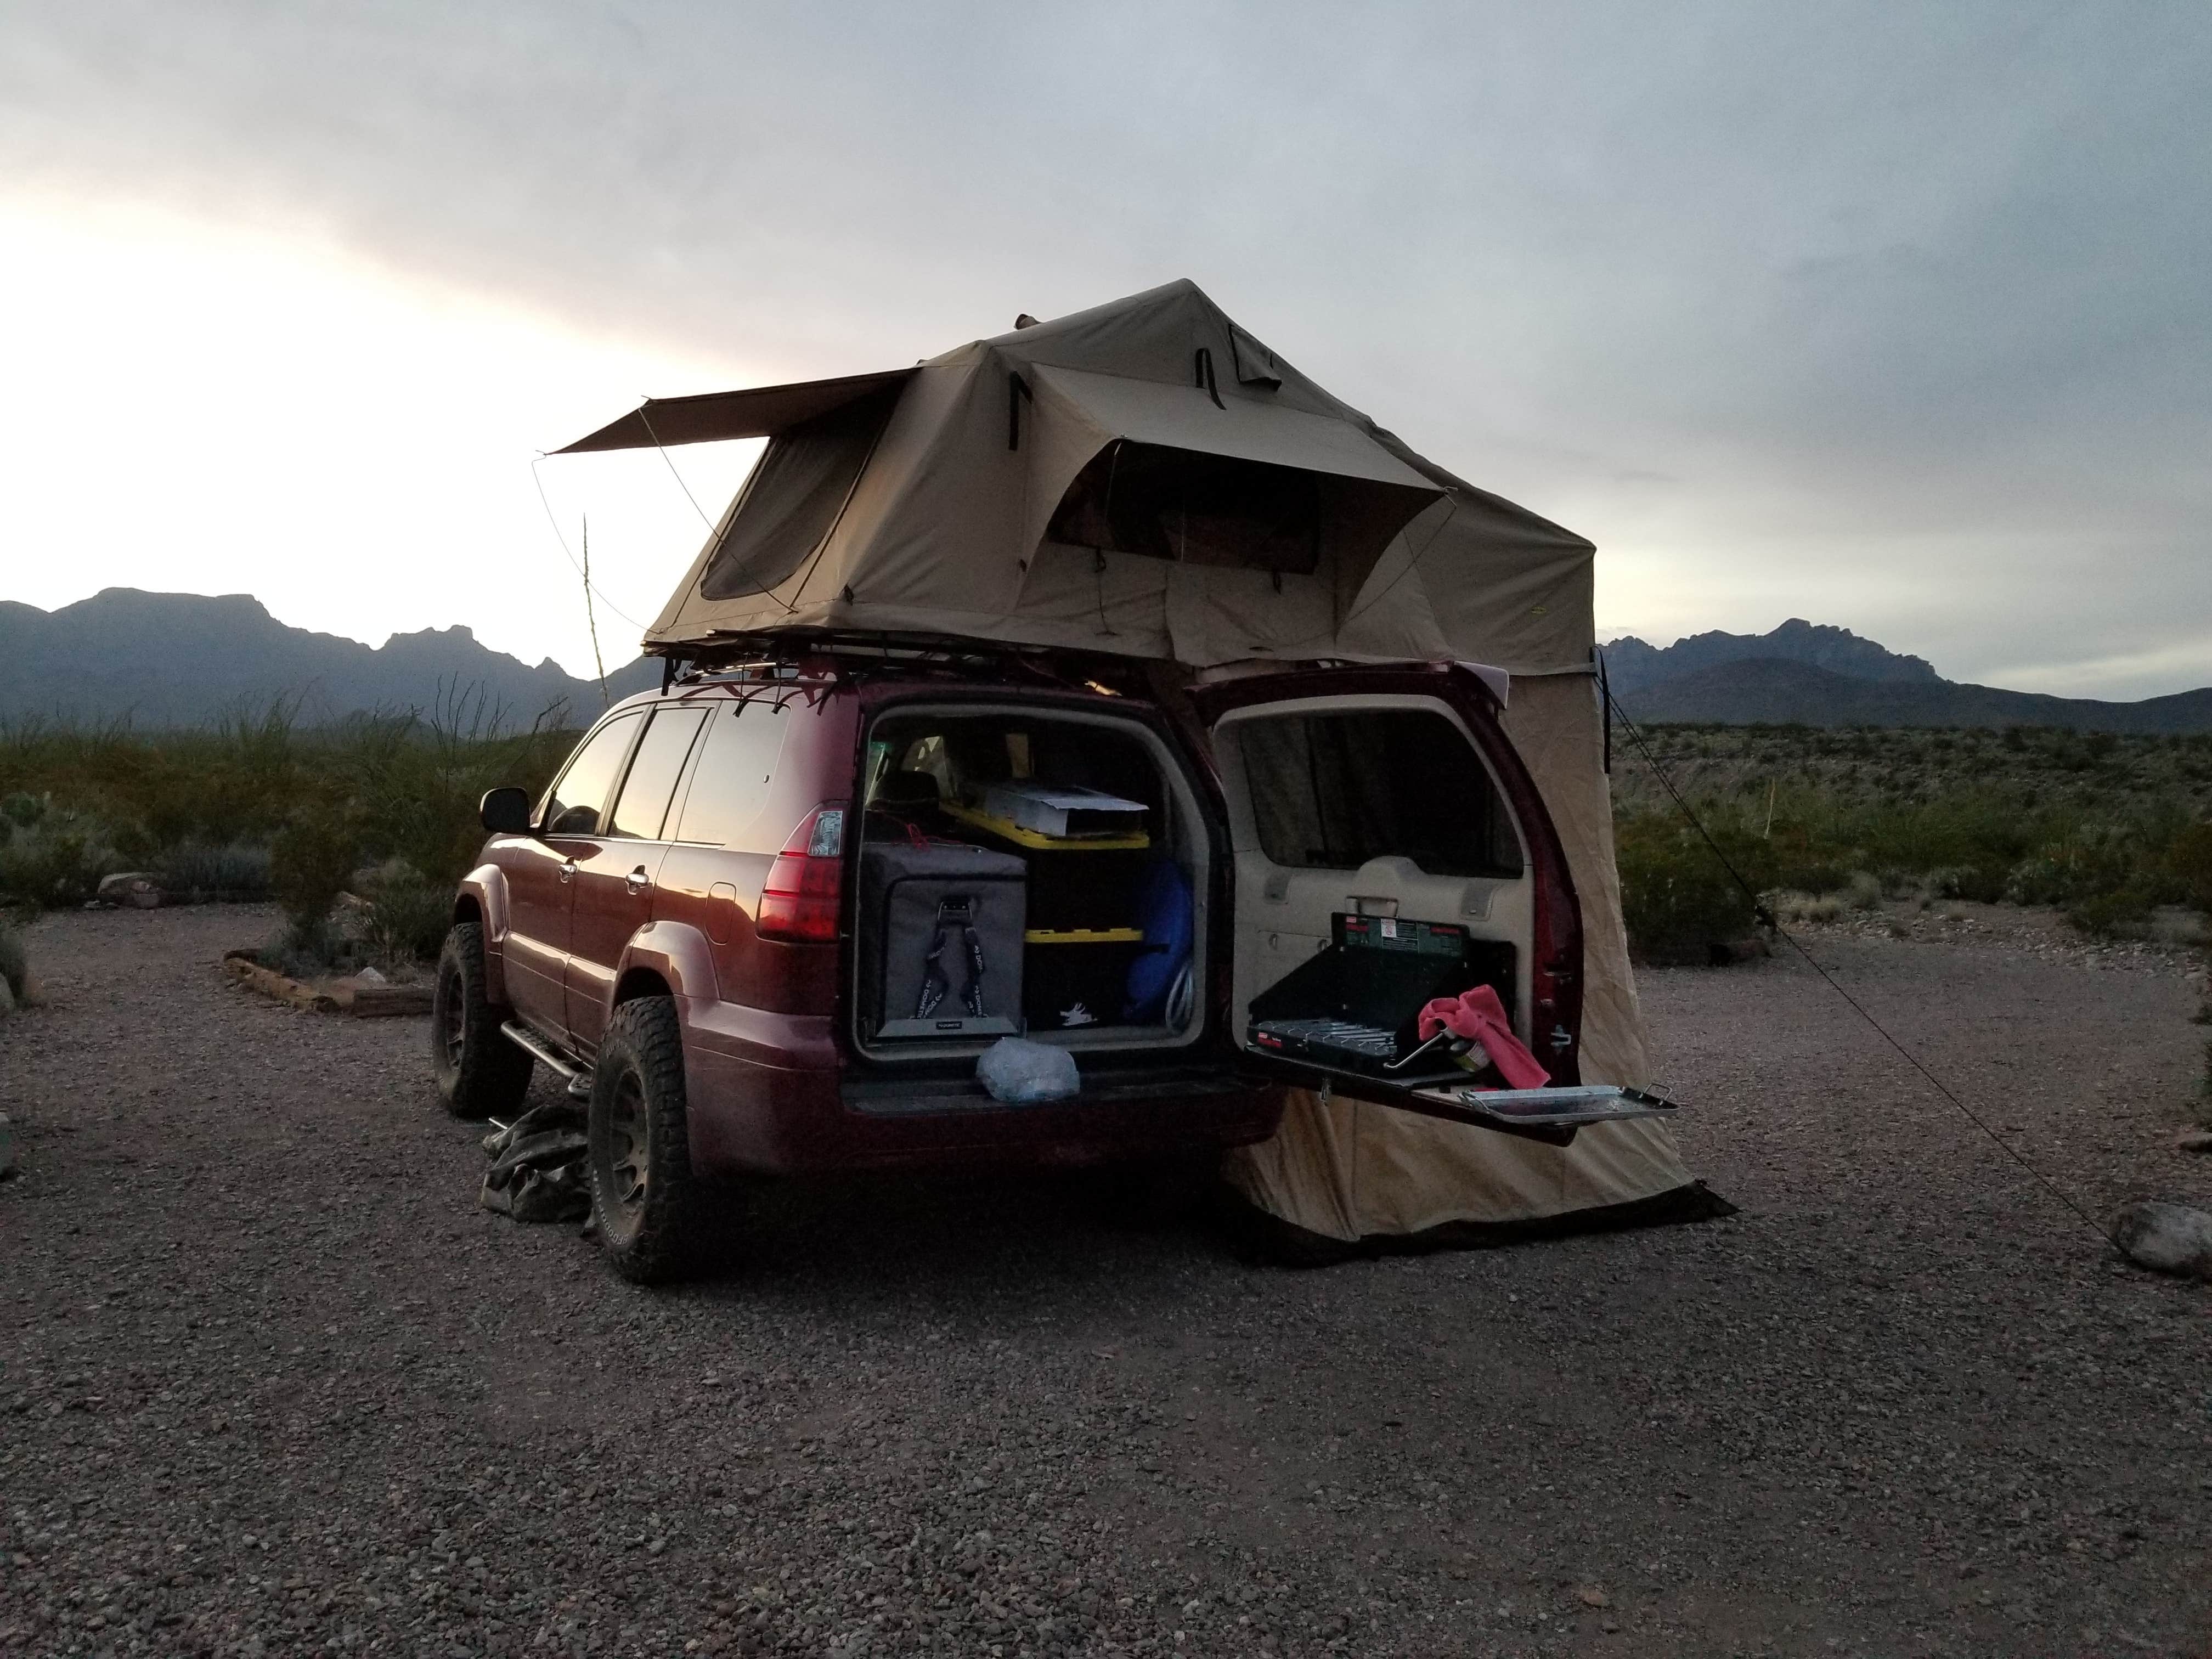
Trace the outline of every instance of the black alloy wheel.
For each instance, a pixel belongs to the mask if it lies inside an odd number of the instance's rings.
[[[486,991],[487,972],[481,927],[473,922],[461,922],[449,932],[440,957],[433,994],[430,1043],[433,1072],[441,1099],[453,1116],[473,1121],[517,1110],[527,1093],[533,1067],[532,1058],[499,1030],[511,1014],[489,1000]]]
[[[684,1276],[700,1265],[726,1195],[699,1181],[691,1172],[680,1022],[672,997],[647,995],[620,1005],[609,1024],[593,1069],[588,1122],[589,1165],[594,1216],[603,1246],[617,1272],[635,1283],[663,1283]]]

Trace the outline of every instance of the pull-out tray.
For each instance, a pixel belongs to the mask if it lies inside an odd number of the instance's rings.
[[[1570,1143],[1577,1129],[1592,1124],[1674,1115],[1680,1103],[1655,1091],[1607,1085],[1579,1085],[1520,1090],[1486,1090],[1472,1087],[1420,1090],[1404,1103],[1410,1109],[1560,1145]]]

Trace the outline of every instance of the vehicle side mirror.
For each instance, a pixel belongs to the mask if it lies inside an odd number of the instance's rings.
[[[531,819],[531,799],[526,791],[518,787],[501,787],[487,792],[480,801],[480,817],[483,828],[492,834],[520,835],[531,833],[533,828]]]

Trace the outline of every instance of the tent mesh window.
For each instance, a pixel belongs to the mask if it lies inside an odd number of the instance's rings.
[[[1255,823],[1263,852],[1275,865],[1291,868],[1354,870],[1379,855],[1405,856],[1427,874],[1451,877],[1513,877],[1522,872],[1522,852],[1507,809],[1463,733],[1441,714],[1401,709],[1257,718],[1237,727]]]
[[[784,431],[773,437],[717,531],[717,546],[701,578],[699,591],[706,599],[724,599],[770,590],[789,579],[829,534],[883,432],[901,388],[894,386]]]
[[[1314,574],[1321,560],[1323,514],[1319,477],[1308,470],[1127,441],[1112,442],[1089,462],[1066,491],[1048,526],[1048,539],[1070,545],[1203,566],[1260,569],[1300,575]]]

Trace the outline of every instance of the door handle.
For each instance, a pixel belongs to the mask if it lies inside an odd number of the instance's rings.
[[[630,894],[635,895],[643,892],[650,884],[650,879],[643,866],[635,868],[624,878],[625,886]]]
[[[557,871],[559,881],[564,884],[570,883],[573,879],[577,867],[576,863],[573,857],[563,860]]]

